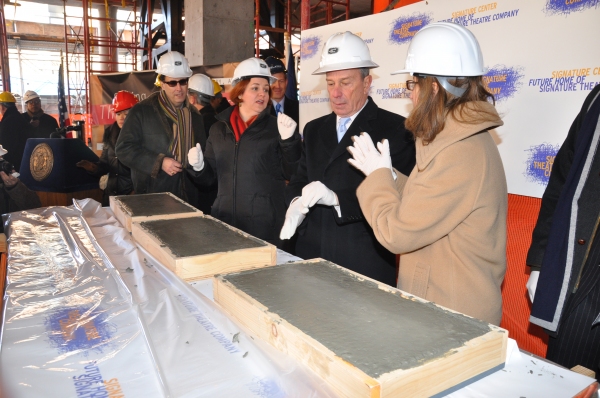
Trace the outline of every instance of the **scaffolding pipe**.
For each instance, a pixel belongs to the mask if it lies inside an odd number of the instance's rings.
[[[9,61],[8,52],[8,45],[6,28],[6,24],[4,12],[4,0],[0,0],[0,64],[2,79],[3,87],[3,91],[11,92],[10,75]]]
[[[310,4],[310,0],[301,0],[301,30],[305,30],[310,28],[310,8],[311,10]]]

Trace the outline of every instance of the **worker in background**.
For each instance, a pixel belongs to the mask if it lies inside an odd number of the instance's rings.
[[[14,169],[10,171],[8,162],[4,162],[7,152],[0,144],[0,215],[6,213],[37,208],[42,206],[39,198],[36,193],[27,188],[18,178],[18,175]],[[4,233],[4,223],[0,221],[0,233]]]
[[[494,106],[494,97],[486,88],[482,76],[487,73],[477,39],[472,33],[461,25],[443,22],[429,24],[417,32],[410,43],[404,69],[392,74],[409,73],[414,77],[406,83],[414,106],[404,125],[414,134],[416,149],[416,166],[408,177],[393,171],[387,141],[373,140],[366,134],[354,137],[354,145],[348,148],[354,157],[349,162],[367,176],[356,192],[361,208],[378,241],[391,251],[401,255],[397,288],[435,303],[496,325],[500,324],[502,312],[501,288],[506,269],[506,239],[507,187],[502,160],[489,130],[503,124]]]
[[[550,336],[546,358],[568,368],[580,365],[595,372],[596,378],[600,381],[600,233],[597,228],[600,217],[600,152],[600,85],[596,85],[586,98],[580,111],[571,126],[566,139],[555,157],[549,181],[544,193],[538,218],[533,234],[526,262],[532,269],[527,286],[532,305],[530,321],[544,328]]]
[[[231,106],[230,102],[223,95],[223,87],[214,80],[212,80],[214,88],[214,99],[211,100],[211,104],[215,110],[216,114],[218,114],[227,109]]]
[[[4,155],[4,159],[13,164],[16,171],[20,170],[21,163],[27,139],[32,137],[31,125],[24,119],[17,109],[15,97],[9,92],[4,92],[0,93],[0,114],[2,114],[2,119],[0,122],[0,143],[8,153]]]
[[[207,76],[202,74],[195,74],[190,78],[188,92],[188,98],[191,104],[199,111],[203,118],[207,140],[210,133],[210,128],[217,122],[215,109],[211,106],[211,101],[215,98],[213,80]],[[206,214],[210,214],[212,206],[217,196],[217,184],[216,180],[213,184],[204,186],[198,185],[199,192],[198,201],[198,208]]]
[[[272,76],[277,79],[271,86],[272,95],[271,100],[273,106],[270,113],[275,116],[282,112],[292,118],[297,123],[299,123],[299,101],[294,98],[290,98],[285,96],[288,82],[287,77],[287,72],[282,61],[273,57],[268,57],[264,60],[269,66]]]
[[[257,58],[249,58],[238,65],[234,72],[231,95],[236,105],[217,115],[218,122],[213,125],[204,154],[199,146],[191,149],[188,156],[190,166],[187,170],[199,185],[211,186],[218,180],[218,195],[210,213],[214,217],[252,235],[281,247],[281,241],[277,238],[285,217],[286,205],[284,196],[285,182],[294,172],[301,154],[301,139],[295,122],[283,113],[276,118],[270,114],[269,103],[270,84],[274,81],[265,62]]]
[[[178,52],[172,51],[164,54],[159,60],[157,68],[161,89],[131,108],[118,138],[116,146],[116,155],[121,162],[130,168],[135,194],[169,192],[195,206],[197,205],[198,191],[184,169],[187,165],[187,152],[198,143],[205,145],[206,138],[202,116],[189,104],[187,92],[189,79],[192,75],[187,59]]]
[[[100,188],[104,190],[103,201],[103,206],[109,206],[109,196],[122,195],[128,195],[134,192],[130,169],[118,160],[115,149],[116,143],[129,111],[138,101],[134,94],[124,90],[116,93],[112,102],[112,107],[115,117],[115,122],[105,129],[103,140],[103,149],[99,161],[95,163],[87,160],[82,160],[77,163],[77,167],[83,168],[89,173],[96,176],[103,176],[100,180]]]
[[[35,91],[29,90],[23,96],[27,109],[22,115],[32,128],[32,138],[50,138],[50,136],[59,126],[57,120],[53,117],[45,113],[42,107],[41,100],[38,94]]]
[[[415,165],[415,150],[413,136],[403,127],[406,118],[379,108],[368,95],[372,80],[369,70],[379,66],[371,60],[369,49],[363,40],[350,32],[335,34],[328,39],[322,51],[320,66],[313,74],[325,74],[332,113],[309,122],[304,129],[303,153],[297,170],[286,189],[286,198],[289,204],[284,225],[280,235],[282,239],[289,239],[297,232],[296,255],[306,259],[320,257],[387,284],[396,285],[395,255],[378,243],[360,208],[355,190],[364,179],[364,175],[347,163],[350,156],[346,148],[352,144],[351,136],[367,131],[376,141],[389,140],[392,163],[400,173],[409,174]]]
[[[203,118],[206,136],[208,139],[211,126],[217,121],[215,109],[211,105],[211,101],[215,98],[213,80],[207,76],[202,74],[195,74],[189,79],[188,96],[189,102],[199,111]]]

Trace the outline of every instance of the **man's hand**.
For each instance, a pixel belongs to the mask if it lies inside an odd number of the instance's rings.
[[[528,293],[531,303],[533,303],[535,295],[537,285],[539,277],[540,271],[532,271],[528,280],[526,284],[527,289]]]
[[[368,133],[361,133],[361,135],[352,137],[354,142],[354,145],[347,148],[353,158],[347,160],[350,164],[362,172],[367,176],[379,168],[387,168],[392,170],[392,166],[389,146],[389,142],[386,138],[383,142],[378,143],[376,149],[371,138]]]
[[[304,187],[302,191],[302,195],[300,199],[298,199],[302,201],[302,205],[307,209],[314,206],[316,204],[320,204],[328,206],[335,206],[339,205],[338,199],[336,194],[319,181],[313,181]]]
[[[6,188],[10,188],[14,186],[18,183],[19,180],[11,175],[7,175],[4,171],[0,171],[0,177],[1,177]],[[15,173],[15,170],[13,170],[13,173]]]
[[[289,207],[286,213],[285,221],[280,233],[280,239],[282,240],[289,239],[295,234],[297,227],[301,224],[304,219],[307,212],[308,212],[308,208],[304,207],[302,203],[301,198],[296,198],[291,202]]]
[[[188,155],[188,164],[196,171],[201,171],[204,166],[204,161],[203,154],[201,148],[201,146],[198,142],[195,147],[190,148]]]
[[[98,168],[97,164],[94,163],[87,160],[82,160],[78,162],[77,161],[76,166],[84,169],[89,172],[93,173],[97,172]]]
[[[182,164],[174,159],[172,158],[167,157],[163,158],[162,166],[162,170],[169,175],[172,176],[182,171]]]
[[[277,121],[278,129],[281,139],[284,140],[289,139],[294,134],[297,124],[292,118],[286,115],[281,111],[277,116]]]

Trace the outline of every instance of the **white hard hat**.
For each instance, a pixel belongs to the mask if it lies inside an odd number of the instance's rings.
[[[1,144],[0,145],[0,156],[3,156],[8,153],[6,149],[5,150]]]
[[[23,96],[23,99],[25,103],[33,99],[38,98],[39,98],[39,96],[35,91],[29,90],[28,91],[27,90]]]
[[[231,82],[231,86],[233,87],[242,80],[247,79],[254,77],[263,77],[268,79],[269,84],[273,84],[277,79],[271,75],[269,66],[267,64],[264,60],[257,58],[250,58],[243,61],[238,65],[234,71],[233,78]]]
[[[337,33],[329,37],[322,51],[321,60],[319,65],[320,67],[312,73],[314,75],[323,74],[327,72],[359,68],[376,68],[380,66],[371,60],[370,52],[368,47],[364,41],[358,36],[348,31]]]
[[[176,51],[170,51],[161,56],[158,62],[158,65],[156,71],[157,74],[173,78],[188,78],[192,76],[192,72],[189,66],[187,59],[180,53]]]
[[[398,70],[391,74],[397,74],[408,73],[412,74],[416,73],[435,76],[458,77],[481,76],[487,73],[487,69],[483,64],[483,56],[478,41],[470,31],[461,25],[447,22],[438,22],[427,25],[418,31],[412,39],[409,47],[404,69]]]
[[[214,95],[214,87],[211,79],[207,76],[203,74],[194,74],[189,80],[188,89],[197,92],[206,96],[213,97]]]

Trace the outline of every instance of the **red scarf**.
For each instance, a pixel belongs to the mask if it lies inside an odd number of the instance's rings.
[[[239,111],[239,107],[235,106],[233,111],[230,117],[230,122],[232,126],[236,142],[239,142],[241,136],[245,131],[256,119],[258,115],[253,116],[246,122],[244,122],[241,116]]]

